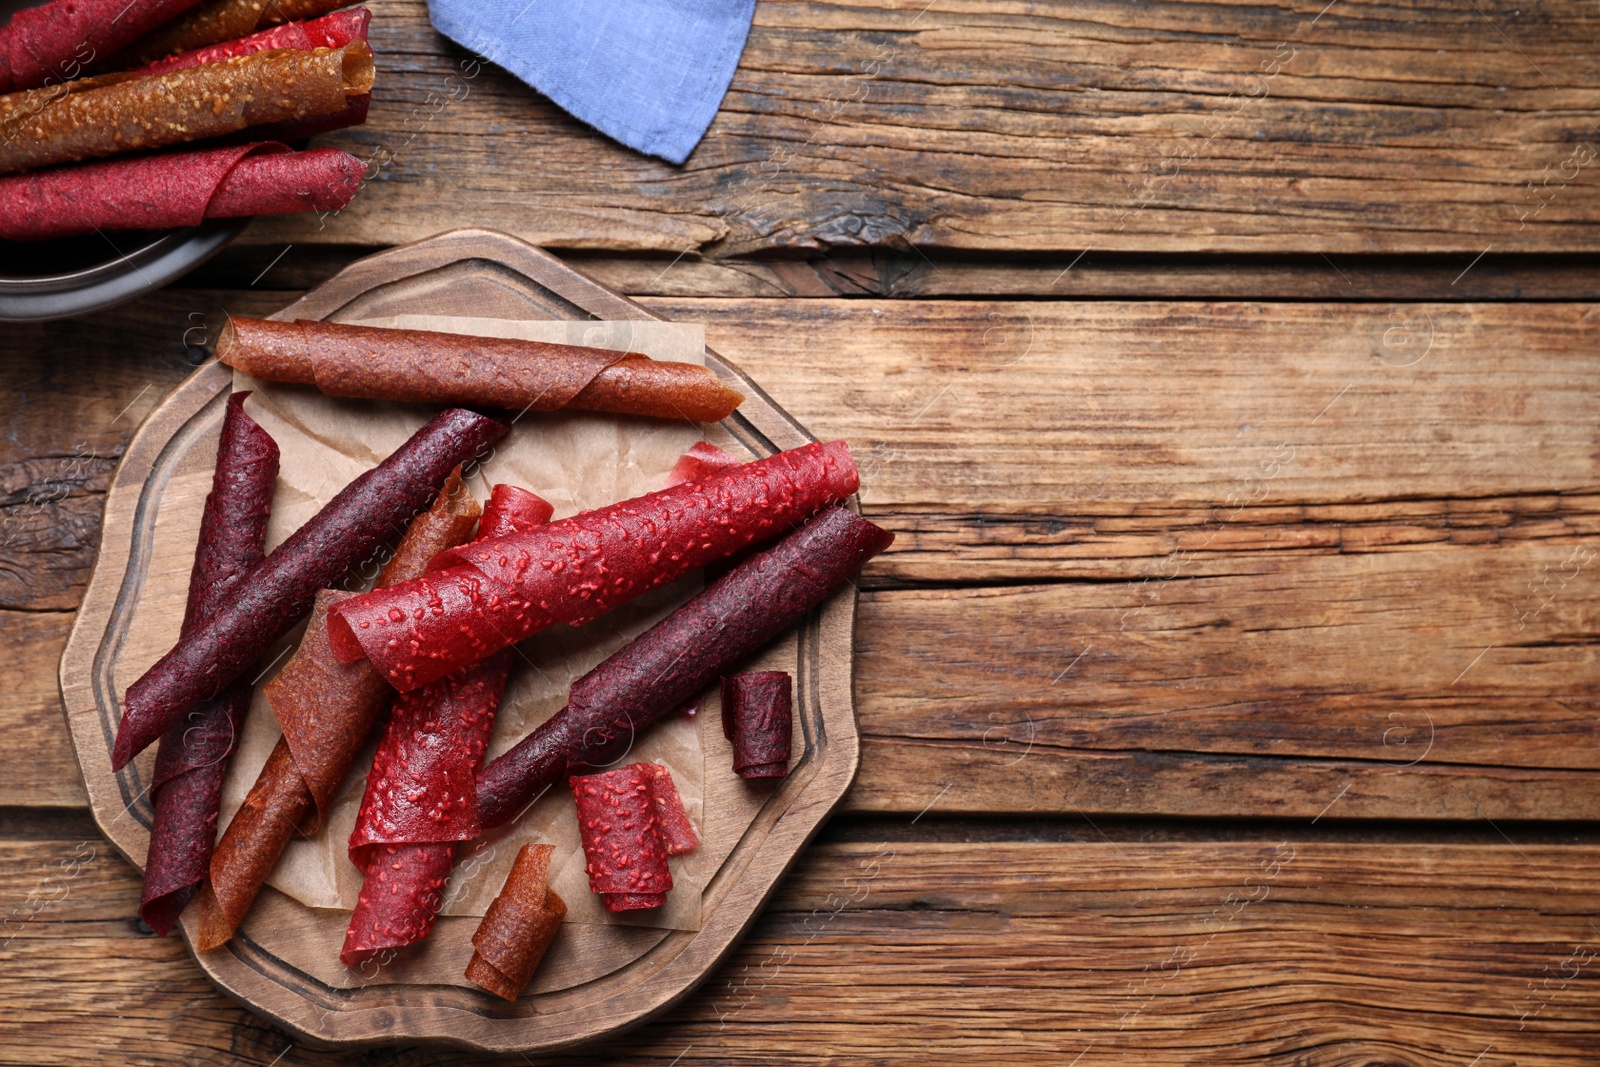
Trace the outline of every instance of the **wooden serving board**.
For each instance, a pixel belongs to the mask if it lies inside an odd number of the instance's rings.
[[[850,678],[856,590],[850,586],[809,616],[782,645],[796,682],[796,744],[804,749],[790,777],[748,805],[749,819],[706,879],[700,930],[586,927],[621,932],[601,939],[578,931],[562,937],[527,994],[511,1005],[468,984],[456,968],[396,965],[367,976],[345,971],[335,962],[347,913],[308,908],[268,887],[232,942],[218,951],[194,952],[194,909],[185,915],[181,930],[202,970],[225,992],[309,1041],[337,1044],[443,1043],[496,1052],[546,1050],[616,1032],[669,1008],[710,971],[748,927],[784,873],[849,787],[860,760]],[[192,474],[211,465],[232,372],[213,361],[196,372],[150,414],[130,444],[108,493],[98,562],[62,659],[59,679],[67,720],[96,821],[109,841],[140,868],[149,845],[148,756],[113,773],[109,753],[120,713],[121,681],[145,667],[133,617],[140,602],[159,597],[181,609],[188,570],[150,565],[157,525],[178,513],[197,513],[204,499]],[[520,240],[501,233],[461,229],[360,260],[273,317],[346,320],[418,314],[533,319],[652,319],[657,317]],[[763,456],[813,439],[736,367],[707,349],[707,364],[748,399],[716,432],[750,453]],[[428,945],[468,941],[477,918],[442,915]]]

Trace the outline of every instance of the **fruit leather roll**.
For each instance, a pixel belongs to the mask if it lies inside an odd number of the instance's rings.
[[[665,768],[652,763],[637,763],[619,769],[570,779],[591,890],[601,895],[607,911],[620,912],[662,906],[673,883],[666,856],[674,853],[671,834],[664,828],[663,811],[676,804],[676,817],[687,825],[676,790]]]
[[[373,81],[373,54],[364,41],[356,40],[340,49],[277,49],[66,93],[48,88],[0,98],[0,174],[61,163],[225,135],[257,125],[301,120],[344,110],[350,98],[369,92]]]
[[[121,230],[154,230],[197,225],[206,219],[342,209],[360,186],[365,164],[347,153],[326,147],[297,153],[276,142],[259,143],[68,166],[0,177],[0,238],[25,241]]]
[[[297,20],[313,19],[343,6],[349,0],[206,0],[192,6],[177,17],[140,37],[110,59],[109,66],[134,67],[177,54],[244,37],[264,28]]]
[[[308,834],[316,832],[360,748],[393,699],[393,689],[365,662],[342,664],[331,654],[327,634],[327,607],[354,593],[324,589],[317,596],[306,631],[294,654],[264,691],[284,733],[216,848],[210,864],[210,880],[201,897],[200,947],[214,949],[231,938],[297,828]],[[434,554],[469,540],[481,509],[460,480],[459,469],[452,474],[428,511],[415,518],[376,580],[379,587],[421,574]]]
[[[522,846],[500,893],[488,908],[472,938],[474,953],[464,974],[467,979],[507,1001],[515,1001],[529,981],[559,929],[567,909],[561,897],[548,887],[547,876],[554,845],[529,843]]]
[[[165,936],[206,876],[215,836],[220,797],[228,758],[233,754],[251,695],[251,686],[242,679],[173,724],[161,738],[150,793],[154,809],[139,913],[156,933]],[[205,501],[182,631],[191,635],[204,617],[215,611],[239,580],[260,560],[279,463],[277,443],[242,410],[246,392],[228,398],[211,491]]]
[[[400,695],[383,730],[349,845],[349,858],[365,877],[348,929],[340,960],[353,967],[381,952],[420,941],[428,935],[442,902],[441,890],[453,867],[456,844],[480,835],[476,811],[476,779],[514,656],[509,648],[428,685]],[[509,486],[498,486],[487,505],[482,526],[486,536],[543,525],[550,518],[550,506],[534,494]]]
[[[440,557],[439,567],[419,579],[342,602],[332,610],[331,633],[335,651],[344,660],[366,655],[399,691],[415,688],[559,622],[579,624],[695,569],[788,531],[820,508],[851,495],[858,486],[858,474],[847,446],[842,441],[808,445],[563,520],[535,530],[454,550]]]
[[[827,598],[892,541],[894,536],[843,507],[832,507],[770,548],[751,556],[573,684],[567,706],[486,767],[478,778],[478,816],[486,830],[512,821],[540,792],[579,769],[615,760],[638,733],[688,701]]]
[[[259,32],[169,56],[130,71],[127,76],[148,76],[257,53],[281,49],[313,50],[317,48],[341,48],[357,40],[367,41],[371,13],[367,8],[358,7],[305,22],[290,22]]]
[[[217,358],[260,379],[311,384],[329,396],[498,407],[514,410],[552,411],[567,408],[715,422],[730,415],[743,398],[701,365],[653,360],[641,354],[524,340],[472,336],[420,330],[372,328],[327,322],[283,322],[235,318],[225,327],[217,342]]]
[[[200,700],[214,696],[234,680],[310,609],[317,590],[337,583],[351,568],[387,543],[426,507],[453,470],[505,434],[507,426],[473,412],[454,408],[440,413],[377,467],[356,478],[237,584],[225,604],[192,635],[180,641],[128,689],[112,757],[118,770]]]
[[[156,27],[195,6],[197,0],[54,0],[15,12],[7,25],[0,27],[0,94],[24,90],[70,79]]]
[[[745,672],[724,678],[721,689],[722,721],[725,737],[733,744],[733,770],[741,777],[747,779],[782,778],[787,775],[791,747],[792,677],[785,671]]]

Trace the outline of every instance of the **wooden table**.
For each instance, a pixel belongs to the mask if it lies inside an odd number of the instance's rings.
[[[708,338],[818,435],[848,437],[864,463],[863,507],[900,539],[864,576],[856,671],[864,760],[851,796],[733,958],[667,1018],[564,1062],[1031,1062],[1061,1064],[1479,1065],[1592,1064],[1600,1057],[1600,647],[1600,453],[1596,432],[1600,73],[1592,10],[1576,0],[1305,4],[877,1],[852,6],[764,0],[731,94],[690,164],[676,169],[621,150],[431,31],[421,3],[376,0],[380,81],[369,126],[327,139],[372,160],[374,178],[341,217],[260,221],[227,253],[170,290],[79,321],[5,328],[0,555],[0,856],[0,1063],[457,1063],[448,1050],[340,1054],[306,1048],[210,990],[180,945],[136,928],[137,873],[106,847],[89,816],[61,716],[54,669],[94,557],[105,484],[138,421],[190,370],[184,331],[212,308],[267,314],[366,252],[461,225],[497,226],[544,245],[661,315],[707,323]]]

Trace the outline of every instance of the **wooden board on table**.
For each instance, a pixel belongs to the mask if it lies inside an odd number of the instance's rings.
[[[1305,839],[1301,826],[1235,840],[1171,842],[1091,839],[1070,841],[908,841],[901,830],[810,848],[747,938],[713,975],[666,1018],[579,1052],[538,1056],[540,1067],[795,1062],[835,1064],[1017,1063],[1101,1067],[1244,1064],[1260,1067],[1468,1067],[1589,1067],[1600,1052],[1596,867],[1600,846],[1488,840],[1448,845],[1412,840],[1365,844]],[[6,967],[23,980],[0,983],[0,1033],[16,1034],[7,1050],[22,1060],[65,1064],[214,1062],[220,1053],[256,1067],[331,1067],[372,1063],[372,1054],[321,1051],[267,1026],[209,990],[178,944],[135,933],[125,909],[139,882],[80,822],[26,840],[0,839],[0,899],[29,902],[7,925]],[[419,1066],[460,1063],[456,1054],[409,1050],[396,1061]]]
[[[438,1042],[499,1051],[530,1051],[565,1046],[634,1025],[684,996],[734,944],[800,851],[847,790],[858,764],[858,745],[851,704],[851,651],[855,595],[853,586],[830,600],[799,625],[792,671],[804,754],[787,779],[764,793],[733,849],[707,877],[699,931],[579,926],[558,943],[527,995],[511,1006],[423,957],[443,943],[466,945],[478,919],[444,915],[417,960],[361,974],[310,962],[319,944],[328,958],[336,957],[346,916],[301,905],[267,889],[228,946],[195,955],[205,973],[230,994],[301,1035],[331,1043]],[[138,673],[145,660],[123,669],[134,605],[156,596],[181,605],[186,573],[152,566],[152,542],[165,514],[199,511],[204,491],[184,491],[180,473],[207,468],[233,373],[211,362],[178,387],[148,418],[129,446],[108,492],[99,558],[60,666],[61,696],[94,816],[116,849],[138,864],[149,842],[148,757],[113,774],[109,754],[120,711],[120,679]],[[654,316],[513,237],[485,231],[456,231],[357,262],[274,317],[353,320],[405,314],[484,315],[494,305],[510,317],[549,319],[648,319]],[[722,426],[729,447],[762,456],[801,444],[811,438],[734,366],[707,350],[707,364],[748,398]],[[197,920],[192,908],[181,924],[186,941],[194,942]]]
[[[471,221],[515,231],[545,246],[708,255],[861,247],[1036,254],[1098,250],[1292,253],[1449,252],[1460,256],[1458,271],[1480,253],[1590,251],[1600,196],[1600,110],[1594,91],[1600,67],[1586,0],[1385,3],[1380,0],[1314,0],[1272,5],[1216,0],[1131,5],[1110,0],[993,3],[986,0],[871,0],[851,4],[793,0],[762,2],[732,85],[704,140],[682,168],[643,156],[603,138],[525,85],[434,31],[422,0],[383,3],[370,30],[379,70],[369,122],[321,141],[354,152],[377,176],[337,218],[287,217],[258,221],[244,240],[271,245],[321,243],[391,244]]]

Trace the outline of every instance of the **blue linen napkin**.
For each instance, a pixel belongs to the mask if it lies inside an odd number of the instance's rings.
[[[429,0],[430,20],[441,33],[515,74],[574,116],[633,149],[682,164],[708,128],[728,88],[748,36],[755,0]]]

